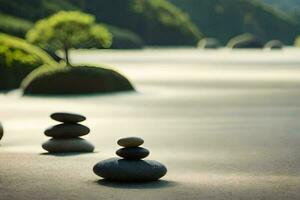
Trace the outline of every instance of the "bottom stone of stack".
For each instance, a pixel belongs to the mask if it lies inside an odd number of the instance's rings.
[[[126,182],[144,182],[155,181],[163,177],[167,172],[167,168],[162,164],[156,161],[148,160],[129,160],[116,158],[112,158],[100,162],[95,165],[93,169],[94,173],[99,176],[107,180],[113,181]]]
[[[80,138],[73,138],[69,139],[51,139],[42,144],[43,149],[44,149],[50,153],[60,153],[79,152],[93,152],[94,150],[94,146],[90,143],[84,139]]]

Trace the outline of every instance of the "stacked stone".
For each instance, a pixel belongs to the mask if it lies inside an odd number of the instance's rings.
[[[140,147],[144,142],[144,140],[140,138],[136,137],[130,137],[128,138],[121,138],[117,143],[124,148],[122,148],[116,151],[116,154],[122,158],[113,158],[102,161],[96,164],[93,169],[94,173],[99,176],[107,180],[113,181],[130,182],[143,182],[154,181],[159,179],[163,177],[167,172],[167,168],[162,164],[156,161],[150,160],[141,160],[147,157],[151,153],[146,148]]]
[[[53,113],[50,117],[54,120],[63,123],[53,126],[52,126],[45,130],[45,135],[53,138],[43,143],[42,148],[51,153],[58,153],[81,152],[94,152],[94,146],[90,143],[84,139],[79,137],[89,134],[90,130],[89,128],[78,123],[86,120],[86,117],[78,114],[70,113]]]

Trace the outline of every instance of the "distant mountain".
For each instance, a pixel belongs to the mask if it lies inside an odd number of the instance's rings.
[[[257,36],[265,42],[274,39],[278,39],[287,44],[292,44],[295,38],[300,31],[300,26],[296,19],[277,10],[273,7],[262,3],[257,0],[253,1],[249,0],[169,0],[173,3],[185,11],[190,14],[191,18],[197,25],[204,35],[208,37],[215,37],[225,44],[230,38],[243,33],[251,33]]]
[[[295,11],[299,12],[300,10],[300,0],[260,0],[271,5],[276,6],[276,7],[281,9],[285,11],[291,12],[295,12]]]
[[[35,21],[61,10],[81,10],[95,15],[98,21],[104,23],[124,28],[129,29],[141,36],[147,45],[195,45],[201,36],[201,34],[198,29],[184,12],[173,4],[166,0],[0,0],[0,13],[20,19],[25,19],[31,21]]]

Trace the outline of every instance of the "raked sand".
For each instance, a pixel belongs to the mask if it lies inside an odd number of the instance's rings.
[[[73,62],[81,63],[103,64],[116,67],[119,71],[127,75],[136,86],[137,92],[101,96],[54,98],[20,97],[18,92],[13,92],[6,95],[0,95],[0,119],[5,129],[5,134],[0,143],[0,200],[23,199],[27,200],[54,199],[129,199],[158,200],[162,199],[179,200],[188,199],[223,200],[234,200],[238,199],[249,200],[295,200],[300,198],[300,50],[292,49],[271,52],[250,50],[236,51],[225,50],[205,51],[190,49],[158,49],[138,51],[77,51],[72,54]],[[93,165],[101,160],[115,156],[115,151],[119,148],[116,143],[117,139],[126,136],[138,136],[144,138],[145,142],[144,146],[150,150],[150,158],[159,161],[168,166],[168,173],[161,181],[144,184],[119,184],[102,181],[92,171]],[[56,123],[49,118],[49,114],[57,111],[70,111],[84,114],[88,119],[84,124],[91,128],[91,134],[84,138],[96,145],[96,152],[91,154],[56,156],[46,154],[40,144],[49,139],[42,134],[45,128]]]

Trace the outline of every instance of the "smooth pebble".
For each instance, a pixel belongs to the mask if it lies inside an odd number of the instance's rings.
[[[52,113],[50,117],[54,120],[61,122],[68,123],[76,123],[81,122],[86,120],[86,117],[79,114],[73,113],[58,112],[56,113]]]
[[[137,147],[143,144],[144,142],[144,140],[138,137],[125,137],[127,138],[123,138],[119,139],[117,143],[119,143],[117,144],[123,147]]]
[[[94,151],[94,147],[92,144],[85,140],[80,138],[75,138],[71,139],[51,139],[42,144],[43,149],[44,149],[50,153],[59,153],[78,152],[92,152]]]
[[[121,157],[127,159],[132,159],[136,160],[145,158],[150,154],[149,150],[146,149],[141,147],[125,147],[127,148],[122,148],[116,151],[116,154]]]
[[[90,131],[91,130],[87,127],[83,125],[77,124],[60,124],[58,125],[52,126],[45,130],[45,135],[50,137],[57,138],[72,138],[87,135]]]
[[[128,160],[115,158],[111,158],[100,162],[95,165],[93,169],[94,173],[99,176],[107,180],[113,181],[128,182],[144,182],[155,181],[163,177],[167,172],[167,168],[162,164],[156,161],[146,160]]]

